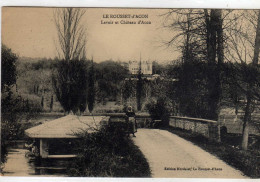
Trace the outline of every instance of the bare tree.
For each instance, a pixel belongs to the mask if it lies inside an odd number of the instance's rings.
[[[259,73],[257,69],[258,64],[259,60],[260,38],[260,10],[254,11],[244,11],[240,19],[236,23],[234,27],[229,32],[229,56],[231,60],[235,61],[240,63],[241,67],[239,76],[239,80],[235,82],[236,86],[245,94],[246,100],[244,111],[243,127],[242,136],[243,134],[241,146],[243,150],[247,150],[248,146],[249,129],[249,125],[252,121],[251,116],[254,110],[254,101],[259,98],[259,81],[257,77]]]
[[[84,24],[82,24],[82,18],[86,11],[82,9],[78,8],[58,8],[56,9],[55,9],[53,14],[58,36],[58,42],[59,46],[56,45],[57,53],[58,51],[59,58],[64,59],[67,61],[72,60],[76,60],[81,59],[86,57],[86,33]]]

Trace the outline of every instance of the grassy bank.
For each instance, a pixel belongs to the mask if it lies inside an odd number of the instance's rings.
[[[199,134],[195,134],[188,131],[171,127],[167,127],[169,128],[164,128],[170,132],[175,134],[197,145],[206,151],[216,156],[224,161],[228,164],[241,171],[247,176],[248,176],[252,178],[260,178],[260,151],[258,147],[256,146],[259,146],[259,142],[258,140],[258,145],[257,144],[251,145],[251,146],[248,151],[242,151],[237,145],[233,146],[232,138],[234,141],[234,137],[231,135],[227,135],[220,143],[208,140],[207,138]],[[237,136],[236,137],[235,141],[239,140]]]
[[[104,177],[150,177],[151,175],[149,165],[144,156],[138,148],[134,144],[130,138],[126,137],[123,129],[119,126],[111,125],[97,132],[93,133],[83,133],[76,146],[75,150],[78,155],[68,166],[68,174],[71,176],[81,176]]]

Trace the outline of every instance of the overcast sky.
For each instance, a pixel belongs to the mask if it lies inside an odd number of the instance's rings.
[[[139,60],[141,52],[142,60],[157,60],[163,62],[166,60],[172,60],[176,58],[178,54],[162,46],[162,41],[170,38],[173,34],[173,32],[162,28],[163,17],[158,16],[168,10],[164,9],[129,9],[89,8],[86,12],[82,21],[86,25],[88,42],[87,43],[87,57],[89,58],[93,56],[95,61],[98,62],[110,59],[124,61],[135,60]],[[40,57],[53,58],[57,55],[55,47],[56,33],[53,17],[53,8],[2,8],[2,42],[12,49],[12,51],[16,53],[20,56],[33,57]],[[111,25],[101,24],[101,20],[105,21],[102,14],[130,14],[132,15],[147,14],[149,18],[141,20],[151,21],[151,24],[142,25],[138,24],[133,25],[125,24]],[[123,19],[126,20],[134,20],[138,21],[140,19]],[[116,19],[109,19],[115,21]]]

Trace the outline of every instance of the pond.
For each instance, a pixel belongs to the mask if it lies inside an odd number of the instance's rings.
[[[66,173],[65,163],[69,160],[61,159],[56,160],[54,159],[45,160],[41,159],[37,159],[33,157],[29,157],[28,155],[28,151],[27,149],[17,148],[11,148],[8,153],[7,160],[4,166],[3,171],[4,176],[43,176],[56,177],[58,176],[63,177],[67,176]]]

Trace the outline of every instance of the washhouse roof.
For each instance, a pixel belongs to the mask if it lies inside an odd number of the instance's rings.
[[[77,138],[77,134],[83,131],[93,132],[97,130],[94,130],[100,127],[101,120],[102,121],[106,120],[109,118],[105,116],[83,116],[67,115],[69,116],[62,117],[42,124],[25,130],[25,134],[30,137],[33,138]]]

